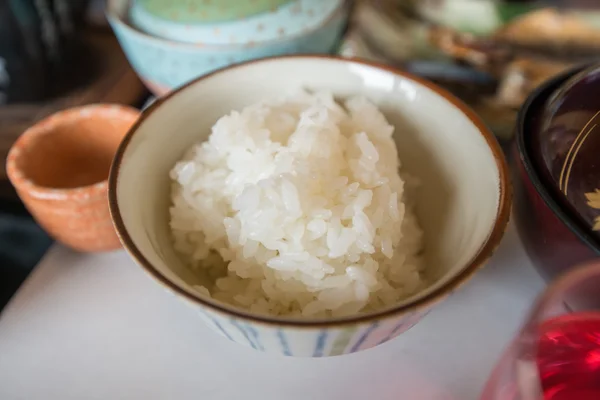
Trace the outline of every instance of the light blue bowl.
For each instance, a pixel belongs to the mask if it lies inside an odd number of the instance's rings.
[[[336,11],[322,24],[300,34],[257,43],[205,45],[178,42],[152,36],[133,27],[128,23],[129,0],[109,0],[107,17],[130,63],[144,82],[153,93],[160,96],[198,77],[229,65],[258,58],[288,54],[324,54],[333,52],[340,40],[347,23],[352,1],[348,0],[342,2]]]
[[[137,2],[133,3],[129,13],[129,21],[132,26],[150,35],[174,41],[194,44],[215,45],[242,45],[252,43],[259,45],[264,42],[284,39],[290,37],[302,36],[306,32],[310,32],[324,25],[336,12],[346,0],[295,0],[273,10],[248,17],[213,23],[198,22],[194,23],[185,23],[164,19],[150,13]]]
[[[220,0],[216,1],[200,0],[133,0],[132,11],[136,8],[142,9],[143,13],[158,19],[162,22],[179,24],[212,23],[244,19],[276,9],[294,0]]]

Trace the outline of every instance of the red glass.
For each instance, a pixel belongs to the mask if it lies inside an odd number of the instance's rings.
[[[600,400],[600,260],[574,270],[561,278],[546,291],[538,301],[524,326],[495,369],[482,395],[481,400]]]

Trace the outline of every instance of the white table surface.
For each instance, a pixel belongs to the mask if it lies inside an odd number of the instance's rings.
[[[167,292],[154,282],[122,252],[95,256],[76,254],[60,246],[53,247],[0,316],[0,400],[78,400],[163,399],[352,400],[414,400],[429,399],[462,400],[476,399],[497,358],[520,324],[531,303],[544,285],[527,260],[512,225],[502,244],[487,267],[459,292],[433,310],[422,322],[390,343],[353,355],[320,359],[288,358],[264,354],[228,341],[205,327],[193,308]]]

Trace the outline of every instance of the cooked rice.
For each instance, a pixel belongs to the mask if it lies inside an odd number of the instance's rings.
[[[206,269],[210,276],[217,277],[213,285],[197,287],[200,294],[261,314],[312,317],[340,316],[375,310],[397,303],[423,287],[422,264],[419,254],[422,247],[422,233],[406,199],[405,180],[410,181],[404,174],[400,175],[397,149],[392,137],[394,129],[375,106],[362,97],[351,98],[342,108],[329,93],[299,93],[282,99],[264,102],[233,112],[217,121],[208,140],[193,147],[171,171],[173,182],[171,224],[175,247],[193,269]]]

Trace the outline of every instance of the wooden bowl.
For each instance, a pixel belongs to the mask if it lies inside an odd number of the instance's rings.
[[[69,109],[56,113],[34,125],[22,134],[9,151],[6,168],[8,176],[22,201],[40,225],[55,239],[78,251],[91,252],[113,250],[121,247],[110,218],[107,197],[107,180],[112,159],[123,137],[138,118],[140,112],[130,107],[114,105],[92,105]]]
[[[600,65],[595,65],[572,76],[553,92],[545,107],[532,137],[532,155],[536,166],[555,194],[557,200],[570,209],[580,221],[588,227],[593,235],[600,239],[600,162],[597,162],[600,146],[600,101],[594,94],[600,90]]]
[[[600,238],[594,229],[600,210],[594,209],[595,188],[600,177],[600,164],[594,163],[600,141],[591,134],[582,142],[586,132],[593,127],[600,101],[589,95],[594,92],[592,87],[600,87],[600,80],[590,76],[574,85],[568,80],[586,68],[580,67],[549,80],[530,96],[519,113],[514,144],[512,169],[515,192],[515,221],[526,250],[534,264],[544,277],[552,279],[579,263],[597,257],[600,252]]]

